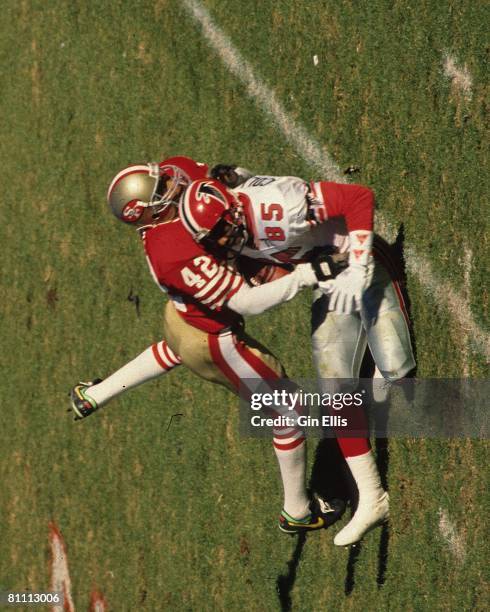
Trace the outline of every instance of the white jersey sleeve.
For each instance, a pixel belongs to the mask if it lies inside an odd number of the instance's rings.
[[[228,307],[243,316],[248,316],[260,314],[273,307],[294,298],[300,290],[306,287],[312,286],[317,283],[317,279],[312,267],[310,264],[299,264],[292,273],[288,274],[277,280],[267,283],[258,287],[250,287],[244,284],[239,289],[227,302]]]

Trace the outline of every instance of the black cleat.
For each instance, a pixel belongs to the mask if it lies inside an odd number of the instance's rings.
[[[71,402],[71,407],[68,411],[69,413],[72,409],[75,414],[75,421],[80,420],[89,416],[99,408],[99,405],[91,398],[87,395],[86,390],[90,387],[103,381],[100,379],[96,379],[93,381],[85,382],[81,382],[73,387],[69,394]]]
[[[328,502],[316,496],[310,501],[310,514],[302,519],[295,519],[289,515],[283,510],[279,518],[279,529],[284,532],[289,534],[306,533],[310,531],[327,528],[337,521],[342,515],[345,509],[345,505],[343,501],[338,499],[333,499]]]

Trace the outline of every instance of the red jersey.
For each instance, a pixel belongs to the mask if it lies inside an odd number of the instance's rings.
[[[146,228],[141,233],[151,273],[162,290],[168,293],[180,315],[190,324],[208,333],[216,333],[236,323],[240,317],[224,305],[239,289],[243,283],[242,277],[224,263],[218,260],[196,243],[184,227],[180,219]]]

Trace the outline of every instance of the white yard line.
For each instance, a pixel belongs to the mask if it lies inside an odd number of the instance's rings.
[[[445,76],[451,80],[453,89],[461,93],[467,102],[471,101],[472,95],[472,77],[466,66],[461,67],[455,57],[449,54],[445,54],[443,58],[443,68]]]
[[[304,160],[317,169],[327,179],[343,183],[347,181],[328,151],[306,131],[304,127],[289,116],[285,108],[271,89],[255,75],[253,65],[245,59],[234,45],[231,40],[214,22],[206,8],[197,0],[183,0],[182,4],[193,18],[201,27],[203,36],[218,54],[225,65],[245,86],[249,95],[264,112],[269,115],[278,126],[287,140],[294,147]],[[459,326],[466,330],[471,339],[472,348],[490,360],[490,345],[489,336],[475,321],[468,303],[449,283],[438,278],[428,260],[406,244],[404,255],[407,269],[441,307],[445,307]],[[381,212],[376,219],[378,231],[387,237],[396,236],[396,230]]]
[[[463,268],[463,288],[465,297],[468,302],[471,298],[472,285],[471,282],[471,276],[473,265],[473,252],[471,248],[466,246],[463,250],[461,261]],[[463,377],[468,378],[470,377],[470,362],[468,352],[468,350],[462,350],[461,369]],[[467,332],[463,332],[463,336],[464,344],[467,348],[471,340]]]
[[[454,524],[450,519],[447,511],[443,508],[439,508],[439,530],[443,538],[448,545],[451,552],[459,563],[464,563],[466,556],[466,548],[464,539],[462,535],[458,533]]]

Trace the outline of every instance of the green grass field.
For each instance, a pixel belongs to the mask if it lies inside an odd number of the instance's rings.
[[[301,542],[280,535],[275,525],[281,502],[280,480],[269,442],[239,438],[236,398],[181,369],[124,396],[87,421],[74,424],[66,414],[68,390],[77,380],[106,375],[162,337],[163,296],[152,281],[134,231],[121,226],[105,209],[105,191],[114,174],[127,164],[181,153],[209,163],[236,162],[261,172],[321,178],[209,46],[182,0],[92,2],[6,0],[2,5],[0,48],[2,63],[0,158],[3,170],[1,307],[0,590],[47,589],[49,578],[48,522],[54,519],[66,538],[75,607],[87,610],[91,588],[102,590],[112,611],[282,610],[488,610],[488,492],[487,443],[475,440],[391,440],[388,476],[393,516],[388,537],[374,530],[355,553],[333,548],[332,539],[339,526]],[[211,16],[295,119],[330,152],[342,170],[352,164],[362,169],[354,178],[376,190],[378,208],[397,229],[402,223],[406,242],[432,264],[440,282],[448,282],[468,303],[477,326],[484,328],[488,304],[487,152],[485,46],[489,9],[483,2],[389,1],[204,1]],[[485,356],[440,297],[429,294],[413,271],[407,275],[420,377],[486,377]],[[309,295],[303,294],[291,304],[249,322],[248,331],[273,348],[293,377],[313,376],[309,342]],[[470,95],[444,74],[444,57],[454,56],[472,76]],[[449,514],[464,552],[451,546],[440,530],[441,508]],[[141,317],[127,298],[131,290],[141,298]],[[173,413],[184,414],[166,430]]]

